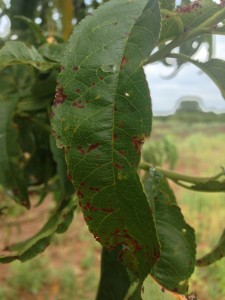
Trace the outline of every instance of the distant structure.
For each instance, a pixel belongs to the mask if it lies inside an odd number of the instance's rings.
[[[179,99],[175,107],[175,113],[184,112],[188,112],[192,113],[193,112],[201,112],[203,111],[202,106],[202,101],[200,98],[191,96],[187,97],[187,96],[185,97],[181,97],[183,98]]]

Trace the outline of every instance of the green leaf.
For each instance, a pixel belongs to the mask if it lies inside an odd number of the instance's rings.
[[[194,270],[196,249],[194,230],[186,223],[179,207],[176,205],[173,193],[165,179],[152,174],[153,177],[145,179],[145,187],[150,185],[153,192],[149,193],[149,199],[151,204],[153,202],[152,197],[154,198],[154,205],[155,219],[158,234],[161,246],[161,257],[154,267],[151,273],[154,278],[164,287],[172,291],[180,293],[186,293],[188,288],[188,280]]]
[[[174,12],[162,10],[163,14],[162,27],[159,43],[160,44],[176,37],[176,38],[182,35],[184,36],[197,30],[199,36],[200,32],[199,29],[201,28],[202,33],[210,33],[214,31],[214,27],[225,19],[225,11],[222,6],[218,4],[211,0],[202,0],[191,2],[189,0],[187,5],[183,5],[177,8]]]
[[[53,156],[53,157],[57,165],[57,174],[58,174],[61,187],[61,197],[64,198],[68,199],[69,198],[75,193],[74,190],[72,183],[69,180],[67,176],[67,168],[65,160],[65,156],[63,150],[64,149],[61,149],[57,148],[55,139],[52,135],[50,138],[50,141],[51,149]]]
[[[219,4],[218,4],[211,0],[203,0],[199,1],[196,1],[186,5],[177,8],[177,12],[181,19],[183,23],[186,30],[187,31],[191,31],[189,30],[194,29],[198,26],[202,24],[203,28],[207,28],[207,24],[205,22],[212,18],[217,14],[215,13],[221,12],[222,8],[223,7]],[[221,15],[221,19],[217,20],[216,24],[215,25],[225,19],[225,15],[224,13],[222,17]]]
[[[209,265],[223,258],[224,258],[225,254],[225,230],[224,230],[220,239],[218,243],[212,251],[196,261],[196,265],[200,267],[208,266]]]
[[[42,45],[38,50],[42,56],[52,61],[60,63],[62,59],[63,54],[65,50],[65,44],[52,44],[46,43]]]
[[[225,61],[218,59],[212,59],[206,62],[202,63],[192,59],[190,57],[180,54],[172,53],[168,55],[170,57],[178,59],[176,60],[181,60],[187,62],[189,62],[193,64],[199,68],[210,77],[220,90],[223,97],[225,100],[225,80],[224,82],[225,74]]]
[[[75,188],[79,197],[79,202],[90,230],[98,241],[108,250],[114,249],[118,245],[122,245],[123,249],[120,254],[120,259],[142,280],[146,277],[159,256],[159,246],[152,214],[145,194],[137,172],[144,137],[150,135],[151,125],[151,109],[149,92],[142,66],[156,45],[160,29],[160,13],[158,1],[136,0],[114,0],[103,5],[76,27],[68,45],[62,64],[64,69],[58,78],[59,84],[57,90],[53,108],[53,118],[52,125],[57,135],[57,145],[65,149],[69,176],[72,176]]]
[[[0,255],[0,263],[7,263],[13,261],[17,259],[21,261],[25,261],[30,259],[34,257],[45,250],[50,243],[53,236],[55,232],[64,232],[68,227],[71,221],[71,215],[76,207],[74,200],[70,200],[72,201],[63,202],[55,211],[43,227],[36,235],[29,239],[25,241],[11,246],[7,248],[7,255]]]
[[[143,285],[142,292],[142,299],[145,300],[151,300],[149,299],[158,300],[172,300],[176,299],[171,293],[163,288],[158,284],[157,284],[151,276],[148,276],[145,280]]]
[[[42,31],[40,26],[36,24],[33,20],[27,17],[20,15],[22,16],[14,16],[14,19],[21,21],[29,27],[35,38],[37,43],[44,43],[46,41],[46,37],[44,36],[43,31]]]
[[[176,1],[174,0],[161,0],[159,1],[160,5],[160,9],[162,10],[163,9],[172,10],[176,7],[175,6]]]
[[[119,248],[113,251],[108,252],[104,247],[102,251],[101,268],[101,276],[97,295],[96,300],[124,300],[124,298],[130,285],[129,277],[126,269],[119,260],[118,257],[121,250]]]
[[[0,184],[9,192],[11,197],[15,199],[17,202],[26,207],[29,208],[29,199],[27,189],[27,185],[25,180],[22,166],[23,162],[22,152],[18,144],[19,137],[18,132],[16,125],[13,121],[14,111],[18,100],[17,95],[12,95],[5,99],[0,99],[0,154]]]
[[[167,41],[173,39],[178,36],[184,32],[184,27],[179,15],[176,13],[175,12],[163,11],[162,14],[162,27],[160,35],[159,44],[159,45],[163,44]]]
[[[0,50],[0,68],[4,68],[10,65],[19,64],[26,64],[31,65],[41,71],[45,71],[53,68],[58,66],[58,64],[52,62],[48,62],[44,60],[44,59],[37,50],[34,46],[27,47],[25,43],[18,41],[9,41],[5,43],[5,44]]]

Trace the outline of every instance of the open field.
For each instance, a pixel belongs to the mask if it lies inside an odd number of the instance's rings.
[[[66,235],[56,235],[48,249],[34,260],[25,263],[15,262],[9,265],[0,265],[0,300],[73,300],[93,300],[96,292],[99,277],[100,247],[88,231],[81,215],[78,211],[74,220]],[[162,136],[169,135],[171,139],[177,146],[179,157],[175,170],[189,175],[210,176],[219,173],[221,166],[225,166],[225,140],[224,136],[225,128],[222,122],[209,122],[197,123],[189,121],[184,122],[168,119],[163,121],[156,119],[153,125],[153,133],[150,141],[160,140]],[[186,219],[196,230],[198,247],[197,252],[198,257],[208,252],[217,242],[224,227],[225,214],[224,203],[225,197],[224,193],[211,194],[192,192],[172,184],[176,193],[178,202],[181,207]],[[24,238],[36,232],[42,225],[46,216],[46,211],[52,207],[52,200],[50,196],[39,208],[33,208],[28,217],[23,209],[14,206],[10,207],[10,218],[6,220],[0,219],[1,233],[0,247],[9,245],[14,237]],[[197,292],[199,300],[220,300],[225,299],[225,258],[208,268],[197,268],[191,281],[190,290]],[[20,226],[16,225],[15,220],[19,220]]]

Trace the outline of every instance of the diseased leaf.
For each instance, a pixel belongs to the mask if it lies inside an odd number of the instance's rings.
[[[5,44],[0,50],[0,68],[4,68],[10,65],[19,64],[26,64],[31,65],[36,68],[42,71],[45,71],[53,68],[58,66],[58,64],[52,62],[48,62],[44,60],[44,59],[34,46],[27,47],[25,43],[18,41],[9,41],[5,43]]]
[[[151,211],[137,172],[142,145],[145,137],[150,134],[151,126],[151,106],[149,92],[142,66],[155,46],[159,35],[160,27],[160,13],[158,1],[136,0],[114,0],[103,5],[76,27],[68,45],[62,65],[62,72],[58,78],[59,82],[53,108],[53,119],[52,124],[57,136],[57,145],[65,149],[67,166],[79,198],[79,202],[90,230],[96,238],[107,250],[111,250],[121,244],[120,260],[142,280],[147,276],[160,254],[158,241]]]
[[[18,130],[13,122],[14,111],[17,104],[18,99],[17,95],[12,95],[5,99],[0,99],[0,154],[0,183],[4,188],[10,192],[11,197],[17,201],[20,204],[28,208],[29,208],[29,199],[27,189],[27,185],[24,176],[23,167],[22,169],[21,165],[23,161],[22,154],[21,150],[18,144],[19,137]]]
[[[224,230],[222,235],[218,243],[212,251],[196,261],[196,265],[200,267],[208,266],[209,265],[225,257],[225,230]]]
[[[206,62],[202,63],[192,59],[190,57],[180,54],[173,53],[168,56],[171,57],[176,58],[176,59],[192,63],[193,64],[199,68],[210,77],[220,90],[223,97],[225,100],[225,80],[224,82],[225,74],[225,63],[223,60],[217,59],[212,59]]]
[[[72,219],[71,214],[73,215],[74,210],[76,207],[75,201],[72,200],[68,202],[63,202],[55,211],[43,227],[36,235],[29,239],[25,241],[11,246],[7,248],[7,255],[0,254],[0,263],[8,263],[17,259],[21,261],[25,261],[30,259],[34,257],[45,250],[50,243],[53,235],[56,232],[60,233],[65,231],[68,227]]]
[[[119,246],[115,251],[108,252],[104,247],[102,251],[101,268],[101,276],[97,295],[96,300],[124,300],[124,298],[130,285],[130,280],[128,275],[127,270],[124,265],[120,262],[118,257],[121,250]]]
[[[204,22],[208,21],[211,18],[215,16],[215,14],[220,12],[223,8],[221,4],[218,4],[211,0],[203,0],[199,1],[195,1],[193,2],[187,1],[187,4],[183,3],[184,5],[178,7],[175,11],[171,12],[163,11],[163,15],[162,28],[159,41],[159,44],[180,36],[188,33],[192,30],[195,30],[198,26],[202,25],[202,30],[208,30],[208,33],[213,32],[217,26],[218,23],[222,22],[225,18],[225,9],[223,14],[220,15],[216,21],[209,25]]]
[[[153,173],[153,177],[145,179],[146,190],[149,191],[149,186],[151,186],[151,193],[149,193],[149,199],[151,204],[154,200],[154,208],[156,226],[161,246],[161,257],[154,267],[151,273],[154,278],[164,287],[174,292],[182,293],[186,293],[188,288],[188,280],[194,270],[196,250],[194,230],[186,223],[180,209],[176,204],[174,195],[168,184],[164,178],[155,177]]]

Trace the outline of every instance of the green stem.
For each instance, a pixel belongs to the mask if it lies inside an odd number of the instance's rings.
[[[168,44],[161,48],[156,52],[152,55],[151,55],[149,59],[144,65],[149,64],[160,60],[165,58],[173,49],[177,47],[191,39],[202,34],[211,34],[211,30],[210,28],[211,26],[216,24],[225,18],[225,8],[223,8],[198,26],[190,31],[191,32],[184,33],[177,37]]]
[[[224,171],[221,172],[215,176],[211,177],[200,177],[190,176],[182,174],[172,171],[164,169],[160,167],[154,167],[151,165],[145,162],[141,162],[139,166],[139,168],[144,170],[148,172],[150,168],[156,169],[155,170],[162,174],[169,179],[180,185],[187,187],[179,183],[181,182],[185,182],[193,184],[197,184],[209,182],[209,181],[218,179],[221,176],[225,174]]]
[[[198,26],[189,32],[186,37],[188,39],[192,38],[202,32],[202,30],[207,29],[205,28],[209,28],[213,25],[216,25],[217,23],[222,21],[225,17],[225,8],[222,8],[222,9],[209,18]]]

